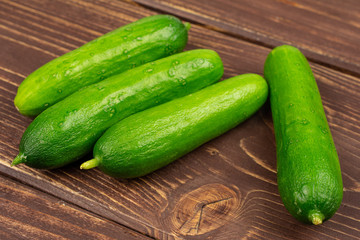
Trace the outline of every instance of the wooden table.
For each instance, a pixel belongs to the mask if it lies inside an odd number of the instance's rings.
[[[237,0],[129,0],[125,1],[109,0],[68,0],[0,0],[0,207],[0,239],[254,239],[360,239],[360,50],[360,2],[356,0]],[[311,226],[300,223],[287,212],[280,199],[276,181],[276,164],[275,143],[270,109],[268,103],[256,114],[245,122],[227,133],[208,143],[166,167],[142,178],[131,180],[117,180],[105,175],[98,170],[80,171],[79,162],[57,170],[43,171],[32,169],[24,165],[12,168],[8,165],[18,153],[18,147],[22,134],[32,120],[17,113],[13,102],[18,86],[27,75],[45,63],[107,32],[143,17],[158,13],[172,14],[192,24],[187,49],[208,48],[216,50],[223,59],[225,70],[224,79],[239,74],[251,72],[262,75],[264,60],[272,47],[283,44],[290,44],[300,48],[310,61],[322,96],[324,106],[340,159],[344,184],[344,197],[340,209],[330,220],[319,226]]]

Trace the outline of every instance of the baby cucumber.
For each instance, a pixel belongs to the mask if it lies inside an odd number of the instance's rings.
[[[14,101],[15,105],[20,113],[24,115],[33,117],[37,115],[47,108],[83,87],[100,81],[110,76],[114,75],[143,64],[149,62],[174,54],[183,50],[187,42],[187,31],[190,25],[187,22],[185,25],[178,19],[172,16],[164,15],[156,15],[144,18],[108,33],[64,55],[49,62],[32,73],[21,83]]]
[[[308,62],[301,52],[294,47],[285,45],[273,49],[267,57],[264,68],[264,74],[270,89],[270,98],[277,148],[277,170],[278,186],[281,198],[286,208],[295,218],[306,223],[319,224],[328,219],[334,214],[341,204],[343,193],[343,189],[340,166],[335,146],[329,128],[316,82]]]
[[[124,118],[135,113],[176,98],[181,97],[205,87],[219,80],[224,72],[222,62],[217,53],[211,50],[201,49],[181,53],[149,63],[109,78],[101,82],[85,87],[49,108],[36,117],[26,130],[20,142],[19,154],[14,160],[12,165],[23,163],[31,167],[43,169],[51,169],[63,166],[83,156],[90,151],[97,140],[107,128]]]
[[[261,107],[266,100],[268,92],[267,82],[257,74],[243,74],[215,84],[190,95],[182,97],[133,115],[121,121],[108,129],[97,142],[93,150],[94,158],[82,164],[81,169],[89,169],[97,166],[105,173],[111,176],[119,178],[133,178],[145,175],[166,165],[210,140],[231,129],[248,118]]]

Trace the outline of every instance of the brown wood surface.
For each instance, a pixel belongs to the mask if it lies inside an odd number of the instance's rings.
[[[293,45],[301,49],[308,57],[317,62],[337,68],[343,71],[348,71],[359,76],[360,72],[360,2],[356,0],[344,0],[340,2],[336,0],[262,0],[210,0],[133,0],[145,6],[157,9],[187,18],[200,23],[210,28],[265,46],[272,47],[283,44]]]
[[[10,169],[9,164],[18,152],[18,146],[22,135],[31,120],[19,114],[13,105],[17,87],[27,75],[48,61],[122,25],[151,14],[162,13],[165,9],[156,10],[157,5],[147,8],[130,1],[101,0],[93,1],[78,0],[68,1],[53,0],[7,1],[2,0],[0,4],[0,159],[1,188],[0,197],[2,203],[0,217],[17,221],[0,221],[0,238],[15,239],[19,236],[18,228],[24,223],[34,237],[45,229],[52,234],[75,239],[81,234],[95,238],[101,234],[119,239],[128,239],[123,234],[161,239],[360,239],[360,126],[360,80],[352,71],[344,72],[333,66],[333,60],[329,56],[311,65],[317,80],[330,126],[341,162],[344,185],[344,197],[342,205],[334,217],[320,226],[305,225],[294,219],[286,210],[277,191],[275,145],[270,108],[268,103],[256,114],[245,122],[227,133],[208,143],[166,167],[144,177],[132,180],[117,180],[107,176],[98,170],[82,171],[78,167],[82,161],[60,169],[49,171],[41,171],[22,165]],[[208,48],[216,50],[223,59],[225,70],[224,79],[239,74],[250,72],[262,74],[264,61],[272,43],[262,44],[234,35],[224,34],[227,30],[219,31],[215,25],[210,21],[205,25],[216,27],[214,31],[193,21],[187,49]],[[92,231],[61,235],[62,229],[71,231],[91,223],[95,224]],[[54,230],[49,231],[51,224],[40,222],[44,213],[56,218]],[[35,217],[27,221],[19,216],[28,216],[28,211]],[[355,52],[345,60],[359,57]],[[63,201],[67,206],[59,206],[56,201]],[[312,48],[323,51],[315,43]],[[346,22],[356,21],[356,17],[350,18]],[[313,39],[321,39],[321,35],[314,35]],[[301,46],[301,41],[290,40]],[[183,9],[191,6],[183,5]]]
[[[1,239],[62,239],[66,238],[77,239],[127,239],[131,240],[140,239],[152,239],[120,225],[84,210],[77,207],[72,204],[39,191],[18,182],[6,178],[0,175],[0,188],[1,192],[0,197],[0,232]]]

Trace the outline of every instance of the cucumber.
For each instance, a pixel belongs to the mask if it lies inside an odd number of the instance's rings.
[[[182,97],[133,115],[121,121],[108,129],[97,142],[93,150],[94,158],[82,164],[79,168],[88,169],[98,166],[105,173],[116,178],[133,178],[145,175],[166,165],[210,140],[229,130],[248,118],[261,107],[266,100],[268,92],[267,82],[257,74],[243,74],[215,84],[190,95]]]
[[[277,178],[280,195],[283,202],[288,211],[296,218],[304,223],[320,224],[331,217],[340,206],[343,194],[343,189],[340,166],[337,153],[327,121],[317,85],[308,62],[301,52],[294,47],[285,45],[273,49],[267,57],[264,68],[264,74],[270,89],[270,98],[277,148]]]
[[[91,151],[96,141],[106,129],[120,120],[140,111],[176,98],[181,97],[205,87],[219,80],[224,72],[222,62],[217,53],[211,50],[199,49],[176,54],[138,67],[84,88],[73,94],[49,108],[36,117],[26,130],[20,142],[19,154],[14,160],[12,165],[23,163],[31,167],[43,169],[51,169],[61,167],[78,159]]]
[[[14,101],[16,107],[21,114],[32,117],[36,116],[47,108],[83,87],[100,81],[110,76],[115,75],[140,65],[174,54],[183,50],[187,42],[187,31],[189,27],[188,23],[184,25],[180,20],[172,16],[164,15],[156,15],[144,18],[108,33],[66,54],[47,63],[29,75],[20,85]]]

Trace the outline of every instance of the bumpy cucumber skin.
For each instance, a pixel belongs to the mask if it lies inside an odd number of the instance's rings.
[[[205,87],[219,80],[224,72],[222,62],[217,53],[211,50],[200,49],[184,52],[143,65],[82,89],[44,111],[32,122],[26,130],[21,141],[18,155],[22,162],[31,167],[43,169],[51,169],[60,167],[72,162],[90,152],[96,141],[106,129],[120,120],[132,114],[176,98],[181,97]]]
[[[130,116],[109,128],[97,142],[94,148],[94,156],[99,162],[98,167],[108,175],[119,178],[133,178],[145,175],[166,165],[212,139],[231,129],[248,118],[261,107],[266,100],[268,92],[267,82],[257,74],[243,74],[215,84],[192,94]]]
[[[83,87],[103,80],[110,76],[120,73],[139,65],[165,57],[183,50],[187,42],[187,30],[183,23],[178,19],[172,16],[164,15],[156,15],[144,18],[117,29],[102,36],[64,55],[49,62],[32,73],[21,83],[14,101],[15,105],[21,114],[32,117],[37,115],[44,110],[69,95]]]
[[[276,48],[269,54],[265,63],[264,74],[270,89],[270,99],[274,125],[277,149],[278,188],[284,205],[293,216],[302,222],[318,224],[332,216],[341,204],[343,193],[343,188],[339,160],[326,118],[318,88],[310,67],[306,59],[299,50],[291,46],[284,45]],[[322,221],[313,222],[312,214],[319,214]]]

